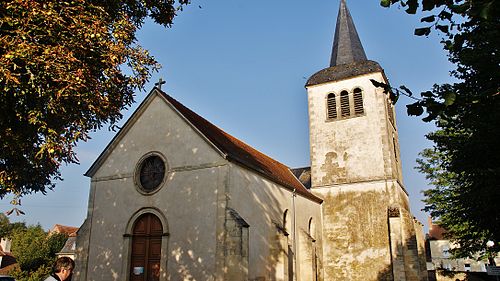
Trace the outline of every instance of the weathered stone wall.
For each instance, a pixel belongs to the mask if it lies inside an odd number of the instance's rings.
[[[420,280],[425,281],[429,280],[428,279],[427,265],[426,258],[425,240],[424,229],[424,225],[415,218],[414,219],[414,226],[416,234],[418,249],[419,262],[420,272]]]
[[[391,272],[391,260],[387,216],[387,203],[390,196],[384,182],[370,182],[372,183],[344,185],[328,188],[317,188],[312,191],[326,199],[323,204],[323,263],[325,280],[390,280]]]
[[[382,90],[373,86],[369,79],[386,82],[381,71],[355,77],[308,87],[311,157],[312,192],[326,199],[323,205],[323,263],[325,280],[419,280],[420,272],[420,263],[413,219],[410,214],[408,195],[402,185],[401,163],[394,111],[388,97]],[[343,91],[351,92],[356,88],[362,89],[364,113],[359,115],[327,119],[327,96],[331,93],[338,95]],[[390,210],[397,210],[396,214],[390,215]]]
[[[313,86],[307,88],[308,92],[310,136],[312,187],[326,186],[337,184],[394,178],[402,181],[400,171],[399,148],[397,142],[397,132],[388,117],[387,97],[382,91],[371,84],[370,79],[384,81],[383,73],[373,73],[349,79]],[[327,119],[327,96],[331,93],[338,95],[344,90],[351,92],[356,88],[361,88],[363,96],[364,113],[355,117],[345,118]]]

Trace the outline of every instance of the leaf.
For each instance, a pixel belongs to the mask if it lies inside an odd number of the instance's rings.
[[[421,22],[433,22],[435,21],[435,17],[434,15],[430,15],[432,16],[425,17],[421,19]]]
[[[446,11],[441,11],[441,12],[438,16],[440,17],[438,18],[449,20],[451,20],[452,16],[452,14]]]
[[[383,88],[385,88],[386,84],[385,83],[379,82],[373,79],[370,79],[371,83],[376,87]]]
[[[446,94],[445,92],[444,99],[445,100],[444,103],[447,107],[448,106],[452,105],[455,102],[456,98],[456,94],[452,92],[447,92]]]
[[[418,6],[418,4],[417,0],[409,0],[407,1],[408,7],[406,11],[408,14],[415,14],[417,10]]]
[[[422,105],[417,102],[418,103],[410,104],[406,105],[407,109],[407,114],[410,116],[419,116],[423,114],[424,110],[422,106]]]
[[[468,4],[467,2],[459,5],[450,5],[449,7],[450,9],[453,13],[462,14],[466,12],[468,8]]]
[[[409,97],[411,97],[413,94],[410,89],[407,88],[407,87],[403,85],[402,84],[399,88],[405,92],[406,92]]]
[[[433,93],[430,91],[424,91],[426,92],[421,92],[421,96],[424,97],[429,98],[433,97]]]
[[[449,29],[450,28],[446,25],[437,25],[435,28],[439,30],[444,33],[448,33]]]
[[[429,11],[435,8],[436,7],[436,3],[435,0],[422,0],[422,6],[423,6],[422,10],[425,11]]]
[[[399,96],[399,91],[395,92],[393,91],[389,91],[390,98],[393,104],[397,104],[395,103],[398,101],[400,94]]]
[[[483,6],[480,12],[479,16],[484,19],[487,20],[490,18],[491,10],[492,10],[491,7],[493,5],[493,1],[491,1]]]
[[[414,34],[418,36],[427,36],[429,35],[431,30],[430,27],[425,27],[427,28],[419,28],[415,29]]]
[[[390,6],[391,4],[391,0],[381,0],[380,3],[380,4],[382,7],[386,7],[386,8]]]

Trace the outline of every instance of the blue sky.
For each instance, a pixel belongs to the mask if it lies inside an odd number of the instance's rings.
[[[309,166],[309,146],[306,90],[303,86],[310,75],[328,66],[339,2],[322,0],[303,1],[293,0],[286,1],[194,0],[176,19],[172,28],[168,30],[147,21],[138,35],[139,43],[151,52],[163,66],[159,73],[155,73],[144,92],[136,92],[137,103],[124,113],[126,120],[160,77],[167,81],[163,90],[216,125],[264,153],[291,167]],[[449,72],[452,67],[439,43],[439,37],[431,34],[430,39],[413,36],[413,29],[420,26],[419,15],[411,17],[396,7],[388,9],[382,8],[377,0],[348,0],[347,3],[368,58],[379,62],[393,86],[404,84],[417,93],[431,88],[433,84],[450,81]],[[25,221],[29,224],[40,223],[46,230],[56,223],[79,227],[86,216],[90,180],[83,175],[114,135],[105,128],[94,133],[88,143],[80,143],[76,151],[81,164],[62,167],[63,182],[58,183],[55,190],[45,195],[37,194],[23,197],[21,209],[27,212],[25,216],[10,216],[11,221]],[[420,211],[423,207],[420,191],[427,188],[425,178],[413,169],[418,152],[431,145],[423,136],[434,127],[406,114],[404,106],[412,100],[401,98],[396,107],[405,188],[409,191],[413,214],[423,223],[427,224],[427,215]],[[0,210],[9,209],[7,198],[0,202]]]

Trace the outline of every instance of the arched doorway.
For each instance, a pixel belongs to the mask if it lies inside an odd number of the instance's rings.
[[[132,241],[131,254],[130,281],[159,281],[160,277],[160,269],[161,249],[163,229],[160,219],[152,213],[146,213],[137,218],[132,229]]]

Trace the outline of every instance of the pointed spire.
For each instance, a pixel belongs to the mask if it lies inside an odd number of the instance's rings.
[[[367,59],[362,45],[354,25],[352,18],[345,2],[345,0],[340,0],[340,5],[337,20],[334,39],[330,64],[330,67],[338,65],[347,64],[359,61],[366,61]]]

